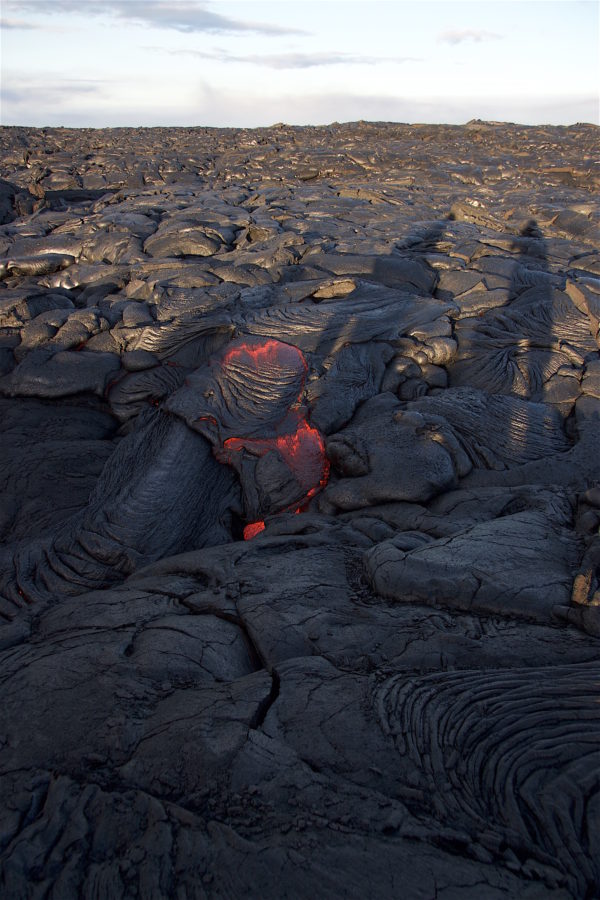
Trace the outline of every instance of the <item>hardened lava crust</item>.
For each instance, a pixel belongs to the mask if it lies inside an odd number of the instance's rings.
[[[354,122],[323,127],[114,129],[0,128],[0,810],[0,894],[11,900],[160,900],[322,898],[430,900],[589,900],[600,895],[600,379],[599,130],[596,126],[532,127],[475,120],[462,127]]]

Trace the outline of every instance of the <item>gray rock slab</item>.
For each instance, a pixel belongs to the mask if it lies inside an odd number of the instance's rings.
[[[563,525],[540,512],[519,512],[477,525],[448,539],[425,541],[419,546],[412,541],[407,545],[403,535],[377,545],[369,554],[367,566],[373,587],[383,596],[400,601],[414,601],[494,615],[508,615],[535,621],[552,622],[553,607],[565,605],[570,600],[573,567],[581,552],[576,537]]]

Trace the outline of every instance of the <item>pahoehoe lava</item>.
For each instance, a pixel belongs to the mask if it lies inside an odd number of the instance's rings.
[[[319,128],[95,130],[0,128],[0,679],[0,895],[12,898],[279,897],[591,899],[600,895],[600,531],[600,296],[598,127],[532,127],[475,121],[461,127],[356,123]]]
[[[238,472],[242,486],[246,519],[250,520],[244,529],[244,536],[248,539],[264,529],[264,520],[257,517],[295,508],[298,513],[327,483],[329,466],[322,437],[317,429],[309,424],[300,406],[308,367],[303,354],[297,347],[277,340],[249,337],[232,342],[207,368],[188,376],[184,386],[168,399],[167,409],[183,417],[192,428],[207,436],[213,445],[216,458],[233,466]]]

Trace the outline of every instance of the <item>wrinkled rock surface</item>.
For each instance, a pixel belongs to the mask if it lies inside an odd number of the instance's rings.
[[[318,128],[93,130],[0,128],[0,788],[0,893],[8,899],[301,897],[589,900],[600,895],[600,280],[598,130],[595,126],[531,127],[475,121],[464,127],[357,123]]]

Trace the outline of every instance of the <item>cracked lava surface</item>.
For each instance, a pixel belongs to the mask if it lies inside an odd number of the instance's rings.
[[[475,121],[461,127],[354,123],[315,128],[91,130],[0,128],[0,803],[0,895],[9,898],[309,898],[491,900],[587,900],[599,896],[600,596],[600,279],[598,127],[551,128]]]

